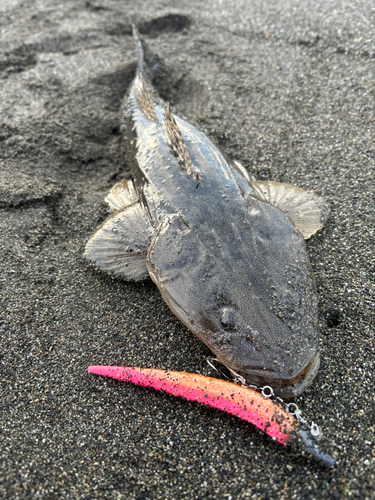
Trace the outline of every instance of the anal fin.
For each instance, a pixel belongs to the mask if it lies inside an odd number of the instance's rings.
[[[123,179],[123,180],[114,185],[109,193],[105,199],[108,204],[111,211],[116,211],[120,210],[137,202],[138,201],[138,197],[134,187],[133,181],[130,179]]]
[[[98,268],[106,272],[127,280],[139,281],[148,277],[148,273],[146,265],[146,257],[149,244],[153,229],[148,220],[140,203],[138,202],[121,210],[116,212],[105,220],[89,240],[85,248],[84,257],[89,260],[95,263]]]
[[[256,181],[256,178],[248,173],[248,172],[241,162],[237,160],[232,160],[233,165],[236,170],[250,183]]]
[[[328,218],[330,210],[328,205],[323,198],[295,186],[271,181],[257,181],[251,183],[254,192],[253,195],[262,201],[265,201],[275,206],[289,217],[294,223],[305,239],[307,239],[321,229]]]

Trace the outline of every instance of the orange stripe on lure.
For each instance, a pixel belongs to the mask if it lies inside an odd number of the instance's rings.
[[[313,455],[316,460],[331,468],[336,461],[328,454],[322,452],[312,437],[307,435],[305,430],[301,429],[295,418],[284,410],[277,404],[251,388],[242,387],[234,383],[200,375],[183,372],[125,367],[103,366],[89,366],[88,371],[93,374],[109,377],[118,380],[166,392],[172,395],[222,410],[227,413],[231,414],[251,423],[282,445],[286,445],[292,441],[294,446],[302,443],[302,449]]]

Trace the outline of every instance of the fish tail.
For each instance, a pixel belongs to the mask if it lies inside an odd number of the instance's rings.
[[[137,29],[135,25],[133,24],[132,23],[132,28],[133,38],[135,43],[138,62],[138,68],[137,73],[140,74],[138,73],[144,74],[145,72],[145,65],[144,48]]]

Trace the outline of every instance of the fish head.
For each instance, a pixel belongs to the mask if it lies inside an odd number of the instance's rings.
[[[303,239],[283,214],[269,212],[273,207],[262,207],[267,213],[262,215],[270,222],[275,217],[279,219],[269,224],[237,221],[232,235],[227,230],[217,234],[209,227],[199,230],[184,224],[176,214],[164,224],[149,248],[147,263],[149,274],[158,287],[164,299],[176,316],[214,352],[220,362],[244,378],[247,384],[259,386],[271,386],[277,394],[287,398],[297,396],[311,383],[319,368],[317,316],[317,298],[313,279]],[[232,241],[240,234],[240,241]],[[274,224],[280,229],[275,231]]]
[[[197,321],[191,322],[189,326],[192,331],[198,332],[197,324],[205,327],[200,336],[216,355],[217,359],[235,375],[242,377],[247,385],[254,385],[258,387],[270,386],[276,394],[285,398],[295,397],[311,384],[319,368],[320,358],[317,343],[318,330],[311,325],[302,324],[297,333],[279,319],[266,312],[266,321],[262,324],[253,317],[253,311],[242,310],[243,300],[236,302],[233,297],[219,308],[215,307],[202,311]]]

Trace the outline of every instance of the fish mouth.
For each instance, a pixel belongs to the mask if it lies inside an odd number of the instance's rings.
[[[288,385],[279,387],[275,387],[274,391],[276,395],[287,399],[295,397],[299,395],[311,384],[315,377],[319,369],[320,363],[320,355],[318,351],[310,361],[306,367],[298,376],[293,379],[289,381],[285,381],[281,380],[281,382],[288,382]]]
[[[316,352],[307,365],[297,376],[292,379],[275,379],[272,375],[268,376],[258,371],[257,373],[244,373],[243,371],[234,369],[234,371],[243,377],[248,385],[255,385],[259,387],[270,386],[277,396],[287,399],[295,397],[299,395],[311,384],[317,373],[320,365],[320,356],[319,352]]]

